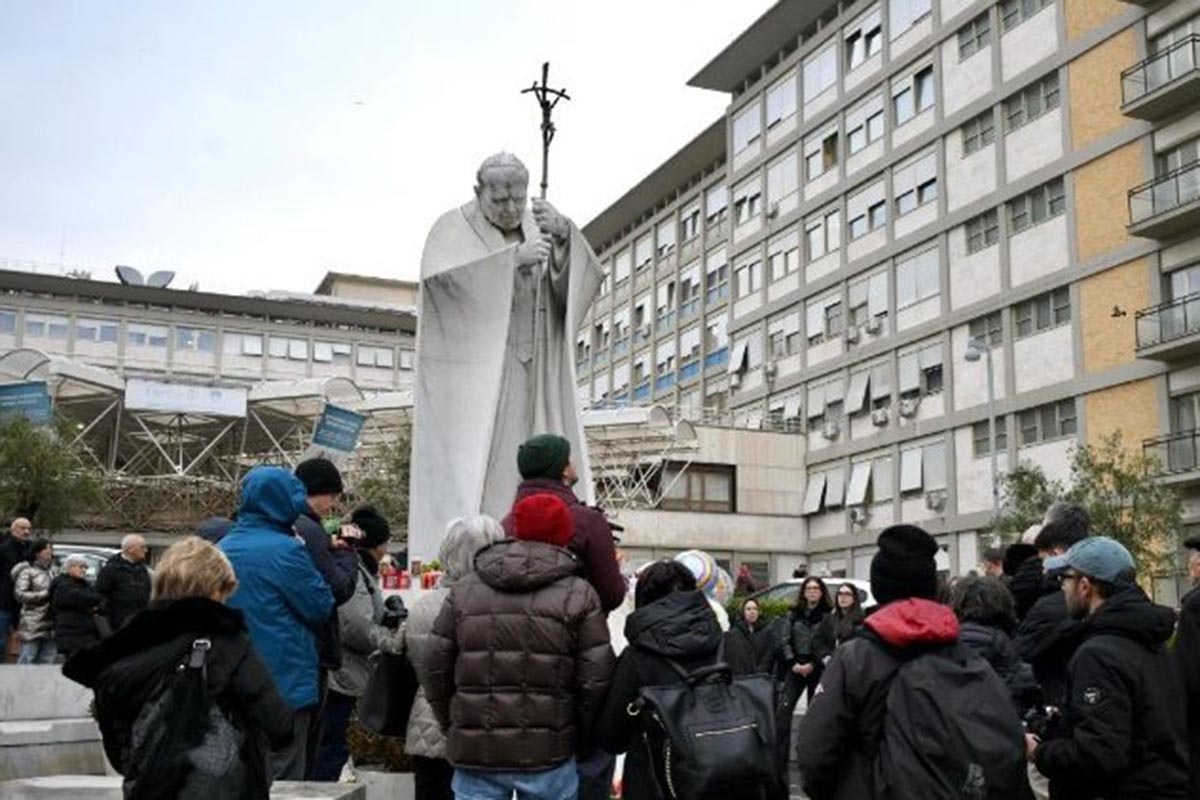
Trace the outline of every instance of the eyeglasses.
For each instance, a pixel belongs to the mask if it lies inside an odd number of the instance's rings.
[[[1084,576],[1080,575],[1082,574],[1071,572],[1064,572],[1059,574],[1057,579],[1060,585],[1068,580],[1075,581]]]
[[[839,591],[836,596],[843,597],[847,597],[854,598],[856,593],[850,591]]]

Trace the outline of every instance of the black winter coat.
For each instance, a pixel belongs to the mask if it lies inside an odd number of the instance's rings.
[[[0,610],[19,612],[21,607],[15,598],[13,589],[12,570],[18,564],[28,560],[31,541],[23,540],[8,534],[0,542]]]
[[[1177,628],[1176,651],[1187,700],[1187,730],[1189,754],[1191,797],[1200,797],[1200,588],[1191,590],[1183,599]]]
[[[820,606],[813,608],[806,608],[802,611],[794,611],[788,616],[789,634],[782,643],[783,660],[789,669],[793,664],[816,663],[819,668],[816,633],[819,625],[830,611],[825,607]]]
[[[103,598],[87,581],[62,574],[53,580],[50,598],[54,621],[54,638],[59,653],[67,656],[95,646],[100,642],[96,619]]]
[[[1061,734],[1037,748],[1034,761],[1039,771],[1050,779],[1051,796],[1059,800],[1166,800],[1188,797],[1184,709],[1180,701],[1176,667],[1164,646],[1174,631],[1174,611],[1151,603],[1138,588],[1130,588],[1115,594],[1077,628],[1074,639],[1079,645],[1068,665]]]
[[[1018,657],[1031,665],[1037,682],[1041,687],[1044,702],[1050,705],[1060,705],[1065,694],[1066,668],[1074,646],[1072,635],[1078,624],[1069,617],[1064,595],[1056,580],[1047,577],[1043,584],[1043,594],[1034,604],[1022,622],[1017,632],[1016,643]]]
[[[674,593],[634,611],[626,620],[625,631],[628,645],[619,658],[595,731],[596,744],[612,754],[627,752],[623,780],[624,796],[641,800],[658,800],[662,798],[653,775],[647,746],[641,736],[640,723],[628,714],[628,705],[638,698],[641,687],[679,684],[682,678],[671,666],[672,661],[688,672],[714,664],[723,637],[717,620],[702,592],[695,590]],[[725,658],[736,675],[754,672],[753,665],[726,649]],[[762,798],[761,787],[748,787],[745,798]],[[729,800],[741,800],[727,792],[721,796]]]
[[[1012,576],[1006,580],[1006,584],[1013,597],[1015,609],[1018,620],[1024,620],[1029,611],[1033,606],[1047,591],[1047,583],[1045,577],[1041,558],[1035,554],[1022,561]]]
[[[814,650],[818,663],[824,666],[827,660],[832,657],[838,646],[852,638],[860,631],[865,615],[861,610],[854,609],[844,616],[838,614],[836,610],[826,615],[818,625],[814,637]]]
[[[188,598],[152,605],[98,647],[75,655],[62,667],[65,676],[96,691],[96,712],[107,758],[121,774],[138,773],[138,766],[127,761],[140,710],[160,684],[163,675],[183,660],[197,637],[212,641],[205,668],[208,689],[235,725],[247,735],[237,758],[244,780],[233,782],[219,795],[224,800],[268,800],[270,783],[269,749],[286,747],[291,742],[293,712],[275,688],[273,680],[251,644],[241,613],[205,598]],[[154,787],[143,787],[126,785],[126,797],[156,797]]]
[[[151,579],[150,574],[144,563],[135,564],[126,559],[123,554],[119,553],[110,558],[100,570],[95,587],[104,599],[103,612],[114,630],[123,626],[138,612],[145,608],[149,602],[151,591]]]
[[[1018,713],[1022,713],[1037,700],[1037,686],[1031,667],[1019,658],[1014,641],[1007,632],[997,627],[984,625],[973,621],[961,622],[959,641],[989,663],[997,674],[1008,686]]]
[[[725,634],[725,657],[727,661],[751,665],[753,672],[776,676],[782,632],[786,624],[782,619],[770,620],[760,620],[752,630],[745,620],[735,616],[730,623],[730,628]]]
[[[887,693],[904,653],[912,649],[948,645],[958,641],[959,625],[951,610],[930,600],[912,599],[894,602],[877,609],[865,619],[863,634],[843,644],[825,670],[820,685],[799,726],[795,752],[807,795],[814,800],[866,800],[874,796],[872,770],[887,711]]]

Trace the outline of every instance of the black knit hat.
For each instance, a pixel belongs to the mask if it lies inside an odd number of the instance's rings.
[[[363,532],[363,537],[355,542],[357,546],[369,549],[390,541],[391,537],[390,526],[386,519],[379,514],[373,506],[365,505],[354,510],[349,520]]]
[[[870,573],[871,590],[876,601],[881,605],[897,600],[912,598],[937,599],[938,585],[935,556],[939,548],[934,539],[924,530],[912,525],[897,525],[885,529],[878,538],[877,543],[879,550],[872,559]]]
[[[344,489],[341,475],[337,467],[329,460],[322,458],[314,458],[303,461],[296,466],[294,474],[304,485],[308,496],[341,494]]]
[[[531,438],[519,446],[517,457],[518,468],[522,478],[526,480],[537,479],[547,479],[556,480],[561,479],[570,457],[570,443],[564,437],[552,434],[541,434]]]

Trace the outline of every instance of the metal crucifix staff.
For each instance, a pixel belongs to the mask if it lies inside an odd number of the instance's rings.
[[[548,83],[549,62],[544,62],[542,69],[542,81],[540,85],[535,81],[529,88],[523,89],[521,94],[533,92],[539,103],[542,113],[542,120],[541,127],[543,146],[542,161],[542,177],[540,185],[540,199],[546,199],[548,184],[548,162],[550,145],[554,137],[556,130],[551,117],[554,108],[561,99],[571,100],[565,89],[560,90],[549,88]]]

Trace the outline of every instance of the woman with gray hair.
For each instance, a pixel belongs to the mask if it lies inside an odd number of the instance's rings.
[[[54,624],[54,637],[58,652],[64,658],[69,657],[77,652],[94,647],[100,643],[99,610],[103,597],[86,580],[88,562],[82,555],[72,554],[66,558],[63,566],[64,572],[54,579],[50,593]]]
[[[406,650],[422,688],[418,690],[409,718],[405,749],[412,758],[416,800],[453,800],[454,794],[451,788],[453,768],[446,760],[446,739],[425,696],[433,625],[451,588],[455,583],[473,572],[476,553],[505,537],[504,531],[497,521],[485,515],[454,519],[449,525],[439,551],[443,575],[438,588],[424,593],[413,603],[409,611],[405,636]]]

